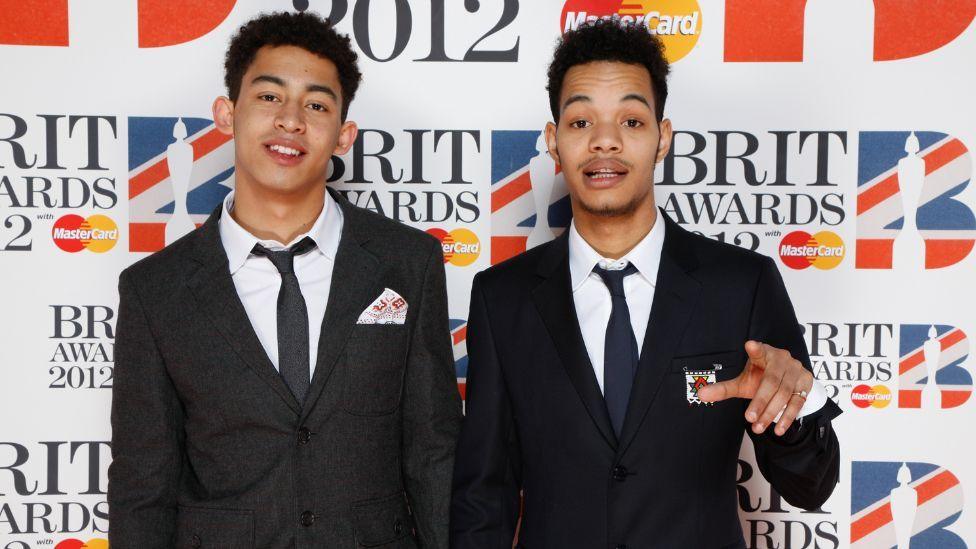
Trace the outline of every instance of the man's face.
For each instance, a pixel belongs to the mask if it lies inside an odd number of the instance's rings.
[[[308,190],[309,186],[325,184],[330,156],[347,152],[355,139],[357,129],[353,122],[341,123],[341,89],[336,66],[330,61],[295,46],[265,47],[260,49],[243,77],[238,98],[233,104],[226,98],[218,98],[214,105],[215,123],[225,133],[232,134],[235,142],[236,185],[256,185],[265,191],[286,194]]]
[[[670,120],[656,121],[652,86],[649,73],[643,66],[614,62],[593,62],[572,67],[565,75],[560,96],[560,119],[558,125],[550,123],[545,130],[550,154],[561,166],[572,202],[575,216],[581,213],[604,217],[629,215],[643,206],[653,207],[653,183],[654,165],[666,156],[671,140]]]

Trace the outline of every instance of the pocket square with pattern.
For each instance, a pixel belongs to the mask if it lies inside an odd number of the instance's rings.
[[[392,289],[385,288],[382,294],[375,300],[362,312],[357,321],[357,324],[404,324],[408,310],[408,305],[405,299]]]

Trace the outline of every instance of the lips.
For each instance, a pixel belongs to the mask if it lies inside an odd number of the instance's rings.
[[[599,159],[589,162],[584,165],[582,170],[586,182],[593,186],[600,187],[607,187],[612,186],[619,182],[629,173],[629,169],[619,161],[607,159]]]
[[[293,141],[277,139],[264,143],[265,149],[275,162],[282,165],[293,165],[299,163],[308,152],[299,144]]]

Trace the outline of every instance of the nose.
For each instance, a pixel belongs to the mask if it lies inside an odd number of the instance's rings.
[[[276,129],[277,128],[288,133],[303,133],[305,130],[305,123],[302,110],[300,106],[297,102],[287,101],[279,108],[275,120]]]
[[[598,123],[590,135],[590,151],[594,153],[616,153],[621,151],[622,144],[619,126],[613,123]]]

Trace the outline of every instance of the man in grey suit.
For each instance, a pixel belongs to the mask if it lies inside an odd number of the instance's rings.
[[[348,151],[358,130],[345,116],[361,77],[348,38],[337,34],[328,23],[311,14],[271,14],[249,21],[232,40],[225,64],[228,95],[214,101],[215,126],[234,137],[236,187],[202,227],[121,273],[112,414],[114,460],[109,470],[110,542],[114,548],[189,547],[401,547],[446,548],[453,453],[461,415],[449,334],[442,250],[435,238],[352,205],[324,185],[330,156]]]

